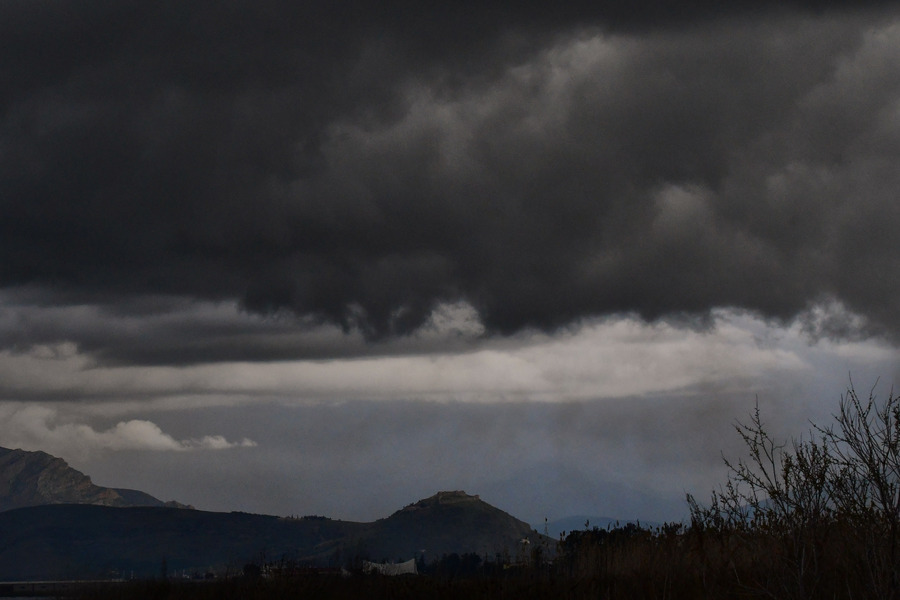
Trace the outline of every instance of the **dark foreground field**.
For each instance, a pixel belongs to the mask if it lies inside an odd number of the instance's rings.
[[[615,600],[665,599],[717,600],[725,598],[840,599],[900,597],[890,536],[875,540],[833,524],[801,540],[794,531],[759,531],[712,529],[696,524],[689,528],[668,527],[650,531],[632,527],[576,532],[565,539],[553,563],[506,565],[483,563],[470,572],[433,571],[418,575],[306,574],[279,577],[243,576],[211,581],[154,580],[126,582],[84,589],[66,596],[86,600],[189,600],[398,599],[592,599]]]
[[[205,583],[132,582],[102,588],[92,591],[86,590],[76,597],[94,600],[229,600],[330,599],[367,600],[394,599],[495,599],[526,600],[531,599],[634,598],[663,598],[670,597],[697,598],[714,597],[684,591],[678,595],[650,589],[643,583],[635,579],[615,583],[592,580],[566,580],[522,575],[487,577],[446,578],[426,575],[390,577],[377,575],[373,576],[329,577],[313,576],[281,581],[257,581],[234,580]]]

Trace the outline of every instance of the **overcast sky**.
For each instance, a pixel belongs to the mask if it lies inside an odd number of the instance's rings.
[[[441,489],[464,489],[530,522],[578,513],[659,520],[683,517],[685,491],[704,497],[725,477],[721,456],[740,453],[732,426],[758,403],[776,435],[799,435],[830,416],[849,383],[887,395],[900,374],[900,201],[900,9],[886,2],[694,2],[596,3],[460,2],[427,9],[419,2],[169,2],[12,0],[0,3],[0,445],[58,454],[105,486],[132,487],[207,509],[374,519]]]

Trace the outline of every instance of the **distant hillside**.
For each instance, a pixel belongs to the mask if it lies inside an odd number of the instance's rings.
[[[0,580],[20,580],[159,576],[163,568],[173,571],[240,570],[245,563],[288,560],[319,566],[343,566],[363,560],[403,560],[424,555],[426,560],[439,559],[444,555],[471,553],[491,557],[498,553],[511,559],[541,543],[551,553],[554,542],[540,535],[527,524],[473,496],[460,491],[442,492],[407,506],[388,517],[371,523],[358,523],[322,518],[284,519],[273,516],[181,510],[185,505],[163,502],[141,491],[94,486],[90,478],[50,454],[0,448]]]
[[[93,484],[90,477],[70,467],[64,460],[39,451],[29,451],[0,448],[0,512],[17,508],[53,504],[87,504],[122,507],[131,506],[164,506],[188,508],[177,502],[166,503],[146,493],[134,490],[101,487]]]
[[[211,570],[238,572],[248,562],[292,560],[316,566],[339,566],[353,564],[364,558],[377,561],[414,558],[424,549],[426,560],[441,558],[443,554],[471,552],[491,556],[498,552],[514,558],[522,548],[521,539],[529,539],[528,547],[546,541],[526,524],[464,492],[444,492],[410,505],[385,519],[370,523],[347,522],[319,517],[289,519],[272,516],[147,507],[124,508],[83,505],[49,505],[19,509],[0,513],[0,580],[23,580],[125,577],[158,577],[165,568],[169,574]]]
[[[82,579],[128,577],[159,577],[164,567],[171,574],[182,571],[232,568],[232,572],[239,572],[245,563],[262,559],[296,558],[321,542],[350,534],[356,525],[324,520],[288,520],[270,516],[147,507],[122,508],[86,505],[45,505],[0,513],[0,580]]]
[[[392,560],[411,558],[424,551],[427,560],[437,559],[446,554],[470,552],[485,556],[491,556],[500,551],[513,556],[522,549],[524,539],[528,545],[541,542],[543,537],[525,523],[483,501],[477,496],[469,495],[462,491],[442,492],[409,505],[386,518],[374,522],[356,544],[377,560],[385,559]]]

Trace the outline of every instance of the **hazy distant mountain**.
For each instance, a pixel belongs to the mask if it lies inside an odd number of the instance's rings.
[[[0,448],[0,512],[17,508],[50,504],[89,504],[120,507],[133,506],[164,506],[188,508],[178,502],[164,502],[144,492],[126,489],[108,488],[95,485],[88,476],[70,467],[64,460],[40,451],[29,451]]]
[[[0,580],[24,580],[103,577],[156,577],[164,569],[171,573],[230,569],[233,574],[249,562],[295,560],[309,565],[340,566],[364,559],[379,561],[414,558],[424,550],[426,560],[441,558],[442,554],[473,552],[491,557],[498,552],[514,559],[519,551],[545,542],[550,553],[552,544],[523,522],[473,496],[460,492],[444,492],[410,505],[387,518],[371,523],[348,522],[318,517],[292,519],[242,513],[221,513],[163,508],[123,508],[82,505],[52,505],[24,508],[0,513]]]

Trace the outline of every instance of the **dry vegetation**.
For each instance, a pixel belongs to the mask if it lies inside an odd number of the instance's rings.
[[[900,397],[891,395],[881,403],[872,395],[862,401],[852,388],[842,398],[834,423],[826,427],[814,425],[808,437],[779,444],[768,435],[757,408],[748,423],[736,425],[746,444],[747,457],[730,465],[730,477],[706,504],[689,497],[692,523],[667,525],[650,531],[631,524],[617,529],[574,531],[560,542],[553,562],[544,559],[549,554],[537,548],[515,558],[447,557],[426,567],[422,575],[398,577],[308,574],[277,578],[247,577],[202,584],[175,584],[171,582],[143,582],[91,594],[103,598],[243,598],[487,598],[710,599],[754,597],[788,599],[900,598]]]

